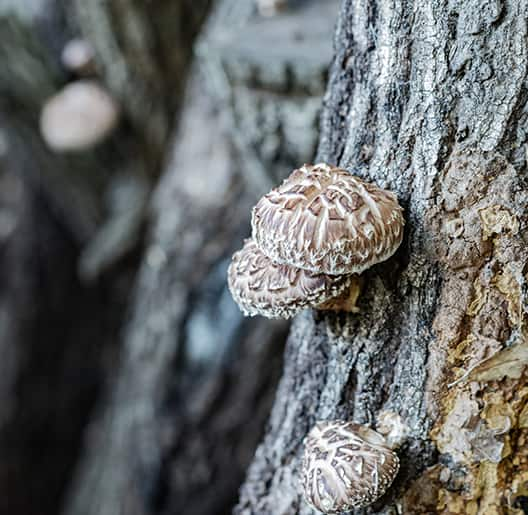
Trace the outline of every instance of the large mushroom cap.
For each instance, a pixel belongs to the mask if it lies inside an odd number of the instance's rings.
[[[79,80],[68,85],[47,101],[42,110],[40,122],[41,133],[48,146],[57,151],[77,151],[87,149],[102,141],[115,126],[117,122],[119,113],[117,105],[110,95],[96,82],[88,80]]]
[[[399,469],[399,460],[396,454],[387,446],[383,437],[375,431],[367,427],[351,422],[337,420],[318,422],[305,439],[305,447],[302,468],[302,484],[307,502],[322,512],[332,514],[368,506],[384,494],[393,481]]]
[[[388,258],[394,253],[402,241],[404,220],[401,209],[394,194],[353,176],[345,170],[322,164],[305,166],[295,171],[279,186],[263,197],[254,208],[252,214],[253,237],[264,253],[274,261],[313,271],[334,275],[360,273],[371,266]]]
[[[293,316],[299,311],[308,307],[315,307],[342,293],[350,285],[350,278],[346,276],[333,277],[299,269],[286,265],[273,263],[257,246],[253,240],[249,239],[241,250],[234,254],[228,272],[228,284],[233,297],[245,315],[260,315],[270,318],[289,318]]]

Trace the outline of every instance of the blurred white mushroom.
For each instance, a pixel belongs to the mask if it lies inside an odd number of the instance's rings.
[[[266,17],[270,17],[275,15],[284,10],[287,6],[287,0],[257,0],[257,6],[259,14]]]
[[[93,73],[95,68],[94,57],[94,50],[91,44],[87,41],[81,38],[75,38],[66,43],[61,54],[61,62],[66,69],[76,74],[83,75]]]
[[[68,85],[46,102],[41,112],[40,127],[42,137],[50,148],[58,152],[79,151],[92,147],[105,139],[117,124],[119,113],[117,104],[102,86],[91,80],[81,80]]]

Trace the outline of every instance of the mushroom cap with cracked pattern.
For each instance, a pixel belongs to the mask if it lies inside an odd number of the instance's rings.
[[[389,448],[381,435],[368,427],[348,421],[337,420],[318,422],[306,437],[301,476],[302,485],[307,502],[318,510],[330,514],[361,508],[370,505],[383,495],[392,483],[399,470],[399,460],[397,455]]]
[[[294,171],[282,184],[260,199],[252,212],[253,238],[265,254],[274,261],[291,265],[300,268],[333,275],[360,273],[371,266],[387,259],[394,253],[402,241],[404,221],[401,208],[394,194],[358,178],[343,169],[322,163],[311,166],[306,165]]]
[[[260,315],[270,318],[290,318],[303,309],[317,306],[340,294],[349,286],[351,278],[347,276],[333,276],[307,271],[286,265],[272,262],[257,246],[253,240],[248,239],[241,250],[234,254],[228,270],[228,285],[234,299],[246,316]]]

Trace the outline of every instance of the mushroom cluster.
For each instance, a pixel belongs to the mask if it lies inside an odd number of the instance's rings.
[[[392,483],[399,470],[399,460],[397,455],[388,445],[383,436],[368,427],[348,421],[335,420],[318,422],[306,437],[302,466],[301,481],[306,501],[320,512],[331,514],[361,508],[371,504],[383,495]]]
[[[362,180],[343,169],[321,163],[314,165],[306,165],[296,170],[279,186],[260,199],[252,211],[252,238],[246,241],[243,248],[234,254],[228,273],[228,283],[233,297],[245,315],[253,316],[258,314],[271,318],[289,318],[306,307],[352,311],[356,311],[355,302],[359,292],[360,283],[357,275],[373,265],[389,258],[402,242],[404,221],[401,208],[394,194]]]

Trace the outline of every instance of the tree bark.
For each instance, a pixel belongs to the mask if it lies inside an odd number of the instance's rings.
[[[526,136],[528,42],[526,21],[527,1],[378,1],[344,0],[335,38],[335,55],[326,97],[318,159],[346,167],[353,173],[395,192],[406,211],[405,240],[394,258],[367,271],[359,301],[360,313],[351,315],[308,312],[296,317],[287,343],[284,369],[266,434],[251,465],[235,513],[258,514],[314,513],[302,500],[298,482],[302,440],[317,419],[346,418],[375,427],[381,411],[399,413],[410,432],[399,453],[403,466],[392,488],[382,499],[360,513],[440,513],[521,514],[527,512],[528,346],[526,339],[528,242]]]

